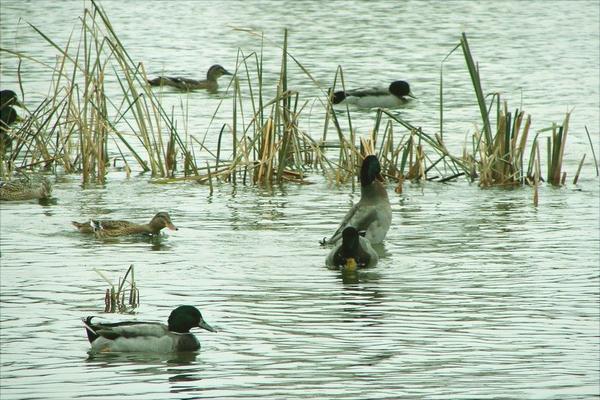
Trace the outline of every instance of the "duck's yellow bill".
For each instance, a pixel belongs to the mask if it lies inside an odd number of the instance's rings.
[[[352,271],[357,269],[357,264],[356,259],[352,258],[348,258],[346,259],[345,268],[347,270]]]

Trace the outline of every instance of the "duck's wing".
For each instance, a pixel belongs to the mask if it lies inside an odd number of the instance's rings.
[[[359,239],[359,257],[361,266],[368,267],[372,267],[376,265],[379,257],[377,253],[373,248],[369,240],[361,236]]]
[[[98,221],[94,220],[94,223],[97,223],[101,229],[110,230],[122,229],[127,228],[134,226],[136,225],[128,221],[118,220],[100,220]]]
[[[328,254],[326,258],[326,266],[330,268],[336,268],[340,266],[342,262],[340,255],[340,250],[342,244],[340,240],[331,250]]]
[[[168,334],[168,329],[166,325],[155,322],[149,322],[133,321],[113,323],[93,323],[92,318],[94,317],[87,317],[83,322],[90,342],[92,342],[99,337],[103,337],[110,340],[115,340],[121,337],[125,338],[144,337],[162,337]]]
[[[184,86],[194,85],[198,84],[199,81],[193,79],[181,77],[163,77],[161,78],[166,79],[177,85]]]
[[[346,92],[346,96],[362,97],[375,96],[384,96],[390,94],[387,88],[377,87],[368,87],[366,88],[359,88],[351,90]]]
[[[161,76],[147,81],[152,86],[164,86],[162,85],[171,86],[183,90],[188,90],[196,88],[200,88],[204,86],[204,82],[202,81],[187,78],[179,77],[169,77]]]
[[[347,226],[351,226],[355,228],[360,232],[361,231],[367,230],[370,224],[377,219],[377,211],[376,207],[364,204],[360,201],[353,206],[351,208],[345,216],[337,229],[330,239],[324,243],[335,243],[341,238],[342,232]]]

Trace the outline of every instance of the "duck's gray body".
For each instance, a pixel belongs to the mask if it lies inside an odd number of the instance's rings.
[[[378,255],[371,245],[368,239],[359,235],[358,231],[352,227],[346,227],[342,234],[342,240],[331,250],[326,259],[326,265],[331,268],[335,268],[372,267],[376,265],[378,261]],[[348,262],[352,259],[352,263]]]
[[[168,321],[168,325],[156,322],[127,321],[114,323],[98,322],[93,321],[93,316],[88,317],[83,320],[88,340],[91,344],[91,353],[114,352],[141,352],[162,353],[196,351],[200,349],[200,344],[196,337],[188,331],[196,326],[213,332],[217,331],[206,323],[198,309],[192,306],[179,306],[171,312]]]
[[[382,183],[381,168],[379,161],[375,155],[368,155],[363,161],[360,172],[361,192],[361,198],[347,213],[342,220],[338,228],[329,240],[323,240],[322,244],[334,244],[342,237],[342,233],[346,227],[353,227],[359,232],[364,232],[364,237],[372,244],[377,244],[382,242],[385,238],[391,224],[392,212],[387,192]]]

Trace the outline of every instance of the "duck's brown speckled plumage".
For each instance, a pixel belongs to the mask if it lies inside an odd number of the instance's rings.
[[[139,224],[123,220],[93,220],[85,222],[80,222],[72,221],[73,225],[82,233],[94,233],[99,237],[111,237],[133,235],[137,234],[158,235],[163,228],[167,228],[173,230],[179,230],[171,221],[169,214],[166,212],[158,212],[148,224]]]
[[[0,181],[0,201],[18,201],[49,198],[52,192],[52,188],[49,180],[45,176],[29,175],[24,175],[19,178],[15,178],[8,181]]]
[[[160,76],[156,78],[148,80],[148,83],[152,86],[171,86],[183,90],[188,90],[205,89],[209,91],[216,91],[218,88],[218,78],[224,75],[233,75],[220,65],[212,65],[208,71],[206,80],[198,80],[180,77]]]

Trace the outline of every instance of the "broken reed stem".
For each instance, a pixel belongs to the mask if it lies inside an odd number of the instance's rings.
[[[584,154],[578,166],[573,182],[574,185],[577,184],[578,178],[579,180],[579,175],[580,173],[585,160],[586,154]]]

